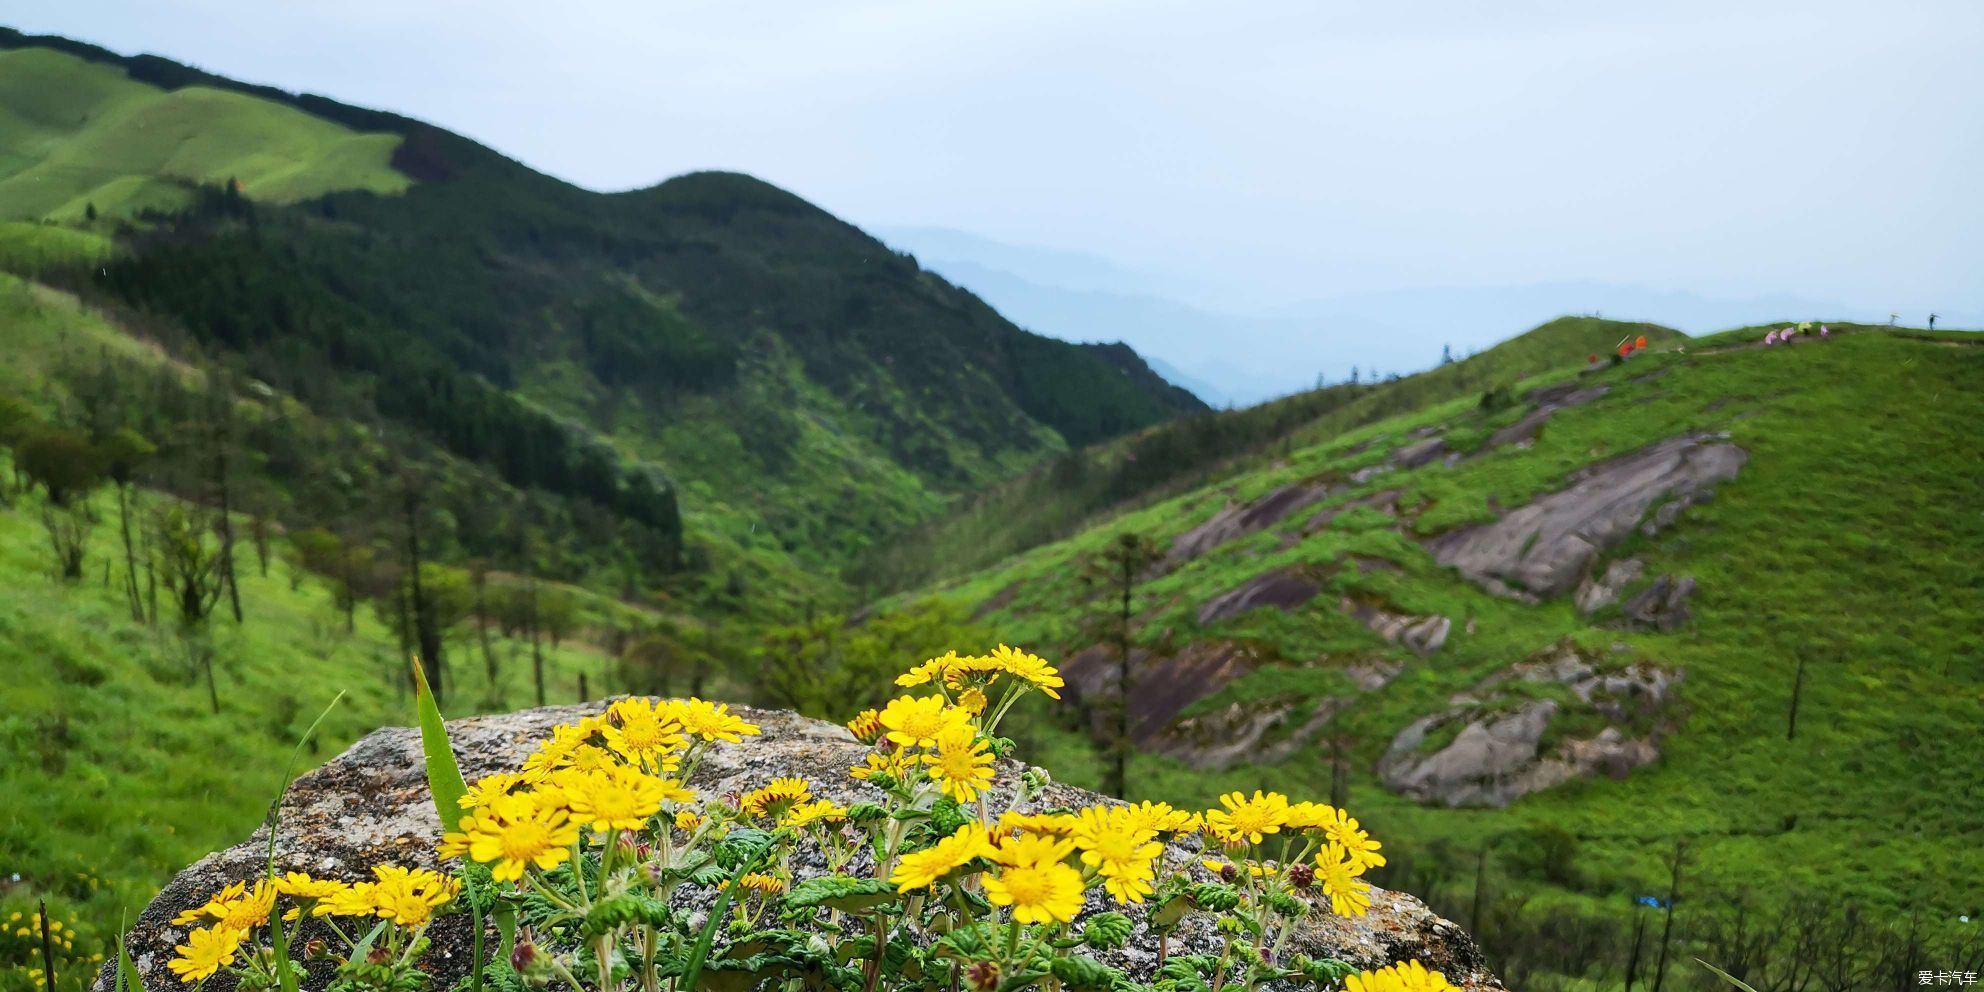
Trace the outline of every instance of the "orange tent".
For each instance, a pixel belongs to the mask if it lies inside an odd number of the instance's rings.
[[[1647,338],[1644,336],[1638,336],[1635,341],[1635,349],[1644,349],[1647,345]]]

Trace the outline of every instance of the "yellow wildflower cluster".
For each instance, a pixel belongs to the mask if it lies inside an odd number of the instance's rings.
[[[764,960],[769,981],[830,979],[830,988],[938,992],[947,987],[1003,988],[1001,976],[1079,976],[1100,987],[1113,969],[1057,959],[1122,945],[1136,926],[1125,912],[1086,912],[1091,899],[1143,909],[1148,930],[1169,936],[1188,912],[1231,915],[1211,931],[1227,944],[1221,953],[1189,956],[1207,987],[1259,987],[1263,981],[1333,985],[1326,962],[1283,961],[1282,944],[1313,911],[1362,917],[1372,904],[1367,871],[1385,864],[1382,848],[1346,811],[1273,792],[1227,793],[1205,811],[1152,802],[1041,809],[1049,781],[1036,769],[994,774],[1013,744],[996,733],[1015,702],[1035,690],[1056,699],[1065,681],[1036,655],[1002,645],[988,654],[929,658],[894,681],[910,693],[859,714],[846,726],[868,749],[840,789],[793,775],[750,778],[705,801],[688,784],[712,746],[739,743],[760,730],[718,703],[622,698],[601,713],[552,730],[517,771],[485,776],[460,795],[461,815],[439,844],[442,856],[486,865],[496,886],[476,894],[524,910],[537,943],[518,945],[510,961],[527,983],[605,992],[593,975],[659,992],[705,963],[689,955],[728,914],[728,946],[719,968],[734,981]],[[298,874],[226,888],[174,921],[194,927],[171,968],[189,983],[232,968],[252,987],[273,987],[268,955],[244,951],[258,930],[301,915],[374,917],[389,922],[385,948],[369,950],[354,974],[388,961],[388,984],[420,953],[422,927],[459,893],[454,878],[381,866],[370,880],[350,884]],[[1347,992],[1448,992],[1450,984],[1415,961],[1348,977]],[[699,939],[687,916],[670,910],[682,886],[720,889]]]
[[[388,921],[416,935],[431,921],[436,910],[452,901],[459,893],[459,880],[430,870],[381,865],[374,868],[372,880],[349,883],[296,872],[254,883],[236,882],[210,895],[204,903],[173,917],[173,924],[192,928],[168,967],[186,983],[198,983],[233,964],[241,951],[269,921],[279,897],[289,899],[292,905],[282,918],[294,920],[306,913],[318,917],[365,917]],[[410,945],[418,936],[400,941]]]
[[[518,881],[530,870],[551,871],[570,859],[587,827],[602,844],[608,833],[640,831],[661,812],[687,830],[698,822],[689,807],[698,797],[683,781],[703,751],[714,742],[735,743],[760,729],[730,711],[726,705],[695,699],[654,701],[632,698],[615,701],[604,713],[559,728],[527,758],[519,774],[500,773],[478,780],[459,801],[469,813],[444,835],[439,850],[444,858],[465,857],[488,866],[498,881]]]

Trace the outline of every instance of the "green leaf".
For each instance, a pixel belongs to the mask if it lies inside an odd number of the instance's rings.
[[[366,960],[370,954],[371,947],[376,940],[389,926],[390,921],[382,920],[353,947],[348,960],[354,962],[361,962]]]
[[[515,937],[518,926],[516,906],[507,901],[501,901],[496,904],[494,911],[495,919],[500,936],[499,961],[508,963],[511,959],[515,948]]]
[[[1119,912],[1104,912],[1089,917],[1084,924],[1081,935],[1082,942],[1093,949],[1110,950],[1124,947],[1133,931],[1133,923],[1129,917]]]
[[[681,992],[696,992],[704,965],[709,955],[716,934],[739,886],[739,881],[752,867],[751,860],[743,860],[738,863],[710,909],[707,920],[690,954],[682,982],[678,987]]]
[[[1149,922],[1152,929],[1162,933],[1176,929],[1193,906],[1189,895],[1185,893],[1178,893],[1155,905],[1149,913]]]
[[[808,878],[794,886],[784,898],[785,906],[801,909],[823,908],[858,914],[899,901],[895,889],[882,880],[841,875]]]
[[[1756,992],[1755,989],[1716,966],[1709,963],[1697,957],[1697,962],[1742,992]]]
[[[121,992],[146,992],[128,950],[128,932],[124,929],[121,917],[118,941],[118,967],[119,983]]]
[[[1122,972],[1089,958],[1076,956],[1054,957],[1049,963],[1050,972],[1068,988],[1080,992],[1107,992],[1119,978],[1124,977]]]
[[[416,703],[428,781],[442,831],[446,832],[455,828],[463,815],[458,801],[468,790],[448,740],[445,725],[417,657],[411,664],[416,686]]]

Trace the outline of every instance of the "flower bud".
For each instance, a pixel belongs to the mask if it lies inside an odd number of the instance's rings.
[[[367,957],[367,963],[375,965],[382,965],[387,963],[392,959],[392,955],[389,950],[383,947],[375,947],[369,953]]]
[[[1315,881],[1315,869],[1306,862],[1299,862],[1290,866],[1287,875],[1290,884],[1298,889],[1308,889]]]
[[[303,950],[303,955],[305,960],[313,961],[322,960],[328,957],[328,946],[322,938],[314,938],[305,943]]]
[[[528,937],[517,943],[513,949],[510,960],[512,968],[521,974],[527,971],[538,955],[538,950]]]
[[[978,961],[968,966],[965,972],[965,984],[975,992],[991,992],[997,988],[1000,982],[1001,970],[997,962],[987,961]]]
[[[1222,865],[1219,871],[1220,878],[1225,882],[1230,884],[1236,882],[1240,876],[1239,870],[1234,864],[1228,863]]]

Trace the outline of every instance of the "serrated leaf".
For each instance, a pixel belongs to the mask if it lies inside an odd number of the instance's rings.
[[[898,901],[899,894],[883,880],[842,875],[809,878],[794,886],[783,899],[786,906],[800,909],[823,908],[858,914]]]
[[[1119,912],[1105,912],[1091,916],[1084,922],[1080,940],[1089,947],[1100,950],[1110,950],[1124,947],[1133,931],[1133,923],[1129,917]]]

